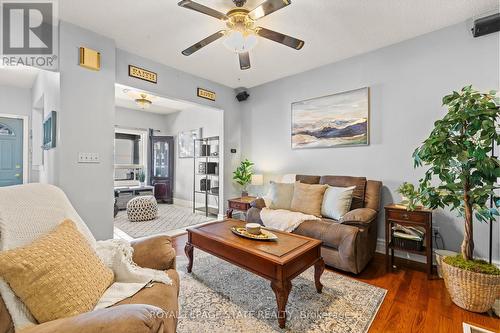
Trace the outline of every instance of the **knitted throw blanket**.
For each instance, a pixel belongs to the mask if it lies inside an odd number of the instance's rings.
[[[299,225],[305,221],[310,220],[320,220],[319,218],[313,215],[309,215],[298,212],[291,211],[282,209],[271,209],[264,207],[260,213],[260,217],[265,226],[278,230],[282,231],[291,232],[296,229]]]

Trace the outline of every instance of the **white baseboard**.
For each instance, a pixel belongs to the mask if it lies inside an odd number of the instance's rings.
[[[173,204],[185,207],[193,208],[193,203],[191,200],[187,200],[175,198],[173,198]],[[219,219],[220,220],[224,218],[224,214],[219,213],[217,219]],[[209,206],[209,207],[217,209],[218,207],[210,205]],[[203,202],[199,202],[200,205],[204,205],[204,203]]]
[[[417,262],[424,263],[426,262],[426,257],[419,255],[414,254],[403,251],[399,251],[395,250],[394,253],[395,257],[406,259]],[[380,237],[377,241],[376,252],[380,253],[385,254],[385,239],[380,239]],[[500,267],[500,261],[493,260],[492,262],[495,266]],[[434,255],[433,258],[433,263],[436,264],[435,257]],[[487,261],[489,259],[481,258],[475,258],[478,259],[482,259]]]

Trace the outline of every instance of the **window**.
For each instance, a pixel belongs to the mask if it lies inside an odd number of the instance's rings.
[[[0,123],[0,136],[15,136],[15,134],[13,130],[8,126],[6,124]]]

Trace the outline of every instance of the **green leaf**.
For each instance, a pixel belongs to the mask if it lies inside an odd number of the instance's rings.
[[[424,177],[420,179],[417,193],[422,203],[431,208],[441,208],[448,207],[463,216],[465,212],[465,205],[469,205],[474,212],[474,216],[480,221],[486,221],[492,216],[500,216],[497,209],[491,210],[488,206],[489,196],[494,194],[494,190],[499,187],[497,180],[500,176],[500,162],[497,157],[490,157],[492,142],[499,142],[500,134],[496,133],[495,125],[500,118],[500,100],[495,91],[484,93],[477,91],[470,85],[462,88],[459,92],[455,91],[443,97],[442,102],[448,109],[443,118],[434,122],[434,128],[427,139],[413,152],[412,156],[414,167],[428,166]],[[410,187],[405,183],[400,188],[400,193],[407,192],[412,194]],[[500,197],[495,196],[495,206],[500,208]]]

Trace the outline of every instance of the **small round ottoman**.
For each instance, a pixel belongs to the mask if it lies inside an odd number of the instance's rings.
[[[129,221],[134,222],[146,221],[155,219],[157,217],[158,209],[157,202],[154,196],[147,195],[149,196],[142,196],[136,197],[130,200],[127,204],[127,213]]]

